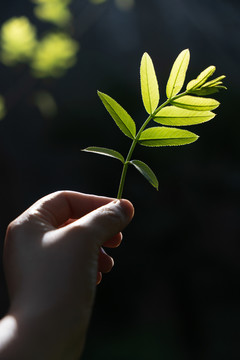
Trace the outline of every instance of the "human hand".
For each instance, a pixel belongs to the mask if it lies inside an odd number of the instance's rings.
[[[91,313],[94,298],[96,283],[101,280],[101,273],[110,271],[113,264],[112,260],[103,250],[101,246],[116,247],[121,243],[121,231],[130,221],[133,215],[133,206],[126,200],[120,200],[112,202],[113,199],[67,191],[53,193],[41,199],[11,223],[8,229],[5,242],[4,261],[7,282],[11,303],[9,314],[16,322],[16,331],[20,337],[14,351],[24,348],[24,341],[19,334],[25,334],[28,351],[23,359],[32,359],[31,349],[38,352],[41,347],[39,359],[77,359],[83,348],[84,340]],[[34,359],[38,359],[35,352]]]

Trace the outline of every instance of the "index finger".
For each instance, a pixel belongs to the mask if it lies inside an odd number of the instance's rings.
[[[40,215],[41,219],[52,225],[57,228],[68,220],[71,219],[78,219],[101,206],[105,205],[114,200],[114,198],[105,197],[101,196],[86,194],[78,192],[70,191],[58,191],[44,197],[36,202],[30,209],[36,211],[38,215]]]

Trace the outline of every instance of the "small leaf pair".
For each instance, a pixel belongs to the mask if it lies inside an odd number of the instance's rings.
[[[172,67],[166,88],[167,100],[159,106],[160,96],[158,83],[153,63],[149,55],[144,53],[141,61],[140,70],[140,81],[142,98],[145,110],[148,114],[148,117],[137,132],[134,120],[120,104],[108,95],[98,91],[98,94],[103,104],[121,131],[133,141],[125,159],[118,151],[100,147],[87,147],[84,151],[96,153],[112,157],[121,161],[123,168],[117,198],[121,198],[125,181],[128,165],[132,165],[158,190],[158,181],[156,176],[147,164],[139,160],[131,160],[132,155],[136,145],[155,147],[166,146],[175,146],[189,144],[197,140],[198,136],[190,131],[173,127],[174,126],[180,127],[199,124],[213,119],[216,115],[211,111],[218,107],[220,103],[214,99],[203,97],[226,88],[221,81],[226,77],[224,75],[207,82],[208,78],[216,71],[214,66],[209,67],[199,74],[197,78],[189,82],[186,87],[186,90],[180,93],[184,85],[185,80],[190,58],[190,53],[187,48],[179,54]],[[146,128],[151,120],[163,125]]]
[[[139,160],[132,160],[128,163],[132,165],[158,190],[158,181],[155,175],[148,165],[143,162]],[[121,161],[124,165],[124,159],[122,155],[118,152],[114,150],[106,148],[98,147],[89,147],[83,150],[83,151],[95,153],[111,157]]]
[[[215,66],[210,66],[202,72],[200,74],[197,78],[197,79],[193,80],[188,83],[187,88],[188,92],[193,94],[196,95],[204,96],[212,94],[217,92],[221,89],[226,89],[225,85],[224,87],[222,80],[226,77],[223,75],[208,82],[206,82],[209,77],[214,73],[216,69]]]

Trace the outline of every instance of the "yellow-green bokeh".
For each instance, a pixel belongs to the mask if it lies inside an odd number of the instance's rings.
[[[38,91],[35,93],[34,100],[34,101],[36,105],[41,113],[45,118],[49,118],[54,117],[57,113],[57,105],[54,99],[54,98],[49,92],[45,91]]]
[[[121,10],[127,11],[131,10],[134,6],[135,5],[135,1],[133,0],[115,0],[115,3],[117,7]]]
[[[39,77],[58,77],[63,75],[67,69],[71,67],[75,64],[76,60],[76,55],[79,47],[78,43],[74,40],[68,35],[64,33],[49,33],[40,41],[33,57],[31,65],[32,71],[34,76]]]
[[[107,1],[108,0],[88,0],[92,3],[97,5],[100,4],[101,4]]]
[[[1,42],[1,61],[6,65],[14,65],[19,62],[24,62],[30,58],[31,58],[35,50],[37,44],[36,33],[36,29],[25,16],[20,17],[15,17],[11,18],[4,23],[1,28],[0,38]]]
[[[71,13],[68,6],[71,1],[72,0],[32,0],[32,2],[36,4],[34,11],[36,17],[43,21],[46,21],[51,22],[57,25],[58,26],[65,26],[71,21],[72,17]]]
[[[133,8],[135,4],[135,0],[114,0],[114,2],[117,8],[124,11],[128,11],[132,9]],[[89,0],[91,3],[96,5],[104,3],[108,1],[109,0]]]
[[[4,118],[6,114],[6,111],[5,102],[4,98],[0,95],[0,120]]]

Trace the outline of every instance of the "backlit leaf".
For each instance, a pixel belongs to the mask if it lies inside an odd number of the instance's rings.
[[[216,82],[206,86],[204,84],[201,88],[201,89],[204,88],[217,87],[222,85],[224,83],[222,81],[218,81]]]
[[[176,129],[178,128],[158,127],[153,127],[147,129],[143,131],[140,137],[139,142],[141,145],[154,147],[152,146],[174,146],[188,144],[193,142],[197,140],[198,136],[195,134],[186,130]]]
[[[186,109],[200,111],[209,111],[213,110],[218,107],[220,103],[214,99],[209,98],[205,98],[193,96],[186,95],[186,96],[181,97],[171,101],[171,104],[176,105],[174,106],[180,107]]]
[[[106,148],[98,147],[88,147],[82,150],[83,151],[88,152],[95,153],[107,156],[112,157],[119,160],[123,163],[124,163],[124,159],[122,155],[118,152],[114,150]]]
[[[147,164],[141,161],[137,160],[133,160],[129,162],[149,181],[151,185],[155,187],[158,191],[158,188],[159,184],[157,179],[154,173]]]
[[[199,96],[204,96],[211,95],[215,93],[219,92],[220,88],[219,86],[215,87],[202,87],[199,89],[197,89],[191,90],[191,94]],[[225,88],[224,86],[223,88]]]
[[[210,81],[205,83],[203,86],[204,87],[212,86],[216,86],[217,82],[218,83],[225,78],[227,77],[224,75],[220,76],[219,77],[214,79]]]
[[[107,95],[103,93],[98,91],[98,94],[105,107],[114,120],[117,125],[124,134],[129,137],[133,139],[135,137],[136,133],[136,128],[135,123],[131,117],[123,107],[114,100],[114,99]]]
[[[215,66],[209,66],[208,68],[201,72],[197,78],[191,81],[187,84],[187,90],[195,89],[202,86],[210,76],[214,73],[216,69]]]
[[[150,114],[152,114],[155,109],[157,108],[159,101],[160,96],[159,95],[158,81],[157,80],[154,68],[152,61],[150,57],[147,53],[144,53],[141,62],[140,70],[141,88],[142,97],[145,109]]]
[[[178,126],[185,126],[199,124],[210,120],[215,117],[215,114],[209,111],[199,111],[184,109],[178,107],[172,106],[168,106],[163,108],[158,112],[154,118],[154,121],[163,125]]]
[[[174,96],[179,93],[180,89],[181,90],[184,83],[187,70],[189,63],[190,57],[190,53],[188,49],[184,49],[178,56],[174,63],[167,83],[166,92],[168,98],[172,98]]]

